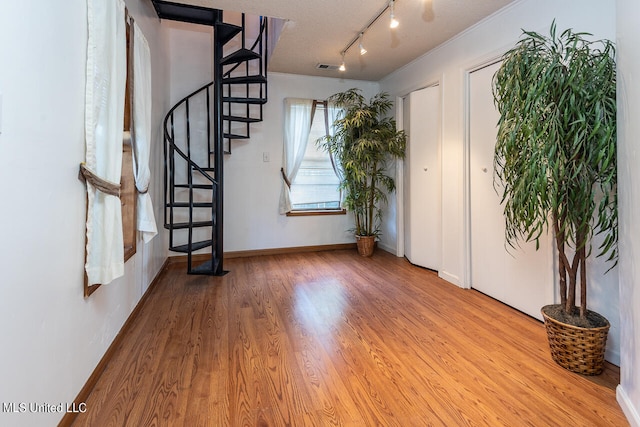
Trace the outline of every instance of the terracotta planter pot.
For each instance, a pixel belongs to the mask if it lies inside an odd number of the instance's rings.
[[[598,375],[603,371],[606,342],[610,325],[605,318],[597,313],[589,311],[589,315],[601,318],[607,324],[601,327],[591,328],[579,327],[564,323],[549,316],[546,311],[554,305],[548,305],[541,309],[548,337],[552,359],[567,370],[585,375]]]
[[[360,236],[356,235],[357,245],[358,252],[360,256],[368,257],[372,256],[375,246],[375,236]]]

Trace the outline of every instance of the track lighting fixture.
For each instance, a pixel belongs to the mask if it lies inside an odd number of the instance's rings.
[[[363,41],[364,33],[388,10],[390,10],[390,28],[394,28],[398,27],[399,23],[395,16],[394,6],[396,0],[388,0],[386,4],[379,13],[372,18],[367,25],[363,27],[356,37],[351,40],[340,53],[342,57],[342,63],[338,69],[341,71],[346,71],[345,58],[346,53],[357,41],[360,55],[364,55],[368,51],[364,48]]]
[[[394,7],[395,0],[390,0],[390,28],[393,29],[398,27],[399,23],[397,19],[395,18]]]

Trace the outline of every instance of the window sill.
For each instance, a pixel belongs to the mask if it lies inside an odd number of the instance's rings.
[[[287,212],[285,216],[313,216],[334,215],[346,215],[346,209],[332,209],[330,210],[299,210]]]

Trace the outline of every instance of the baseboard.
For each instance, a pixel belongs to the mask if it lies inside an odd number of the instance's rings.
[[[145,304],[152,290],[169,264],[166,259],[162,266],[143,295],[142,296],[118,333],[95,368],[83,387],[76,397],[73,403],[75,408],[80,407],[80,404],[86,401],[96,384],[98,380],[106,368],[116,350],[120,345],[122,340],[133,323],[138,316],[142,308]],[[58,427],[68,427],[72,425],[78,413],[71,412],[67,412],[58,424]]]
[[[245,257],[273,255],[308,252],[313,252],[337,250],[356,250],[356,243],[346,243],[344,244],[318,245],[310,246],[289,247],[281,248],[262,249],[252,250],[224,252],[224,259],[242,258]],[[169,264],[180,263],[186,263],[187,255],[169,256]],[[206,261],[210,258],[210,254],[196,254],[191,256],[194,262],[202,262]]]
[[[633,403],[626,392],[622,385],[618,385],[616,389],[616,397],[619,404],[625,416],[631,427],[640,427],[640,415],[636,407],[634,407]]]
[[[438,271],[438,276],[444,280],[457,286],[461,287],[460,281],[458,276],[449,273],[445,271]]]
[[[393,247],[381,242],[382,241],[378,241],[377,243],[377,247],[387,252],[397,256],[397,249],[395,246]]]

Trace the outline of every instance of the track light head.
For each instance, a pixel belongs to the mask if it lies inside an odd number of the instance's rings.
[[[390,28],[393,29],[398,27],[399,25],[399,21],[392,15],[390,22]]]
[[[391,0],[390,3],[390,25],[389,25],[391,29],[397,28],[399,26],[399,22],[395,17],[394,9],[394,5],[395,1]]]
[[[360,55],[363,55],[367,53],[367,51],[364,47],[362,42],[364,33],[360,33],[359,40],[360,38],[359,45],[359,49]]]

